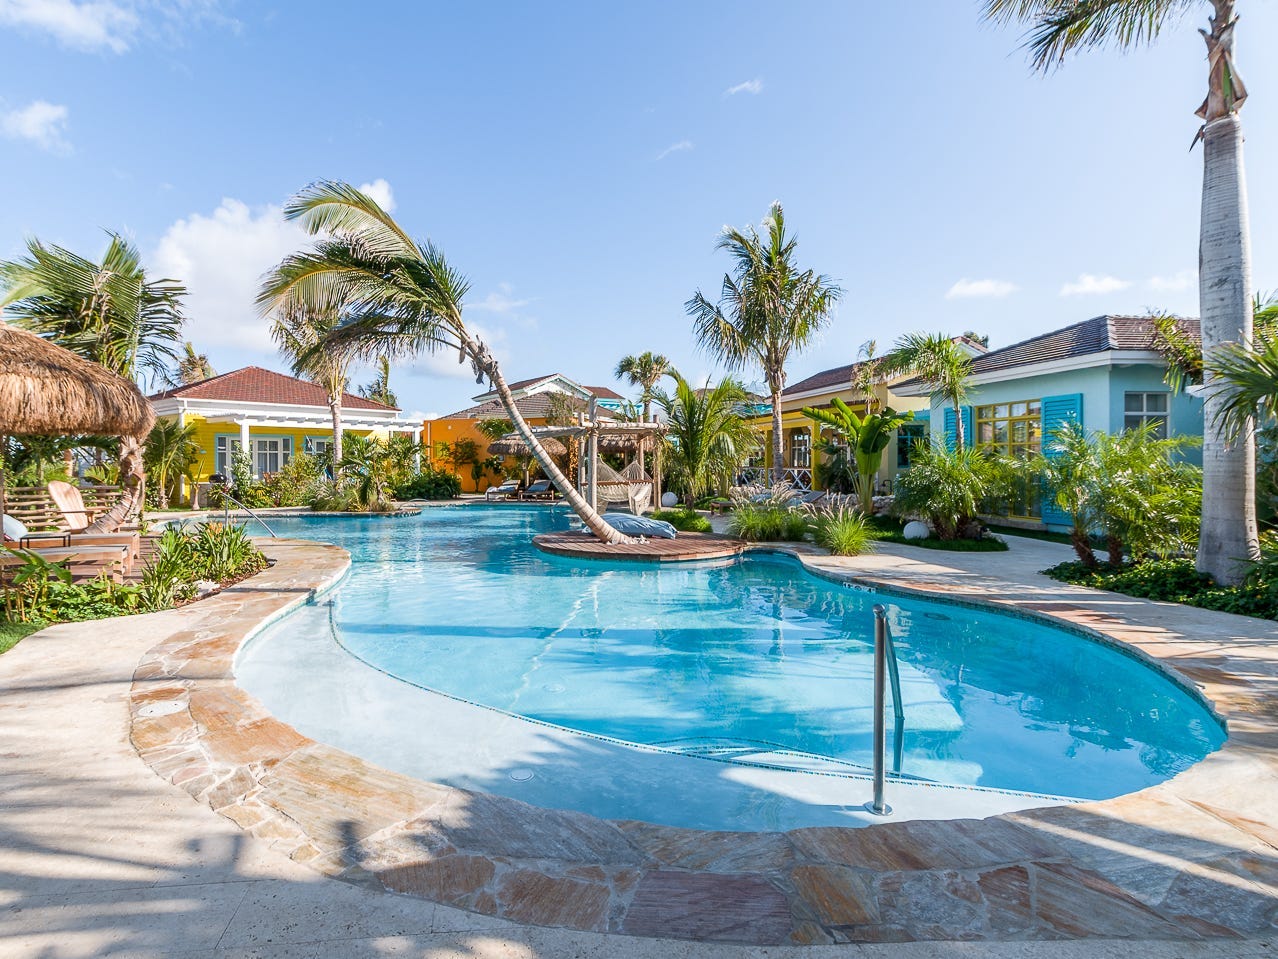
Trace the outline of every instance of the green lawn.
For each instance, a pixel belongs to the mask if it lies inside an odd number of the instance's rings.
[[[26,636],[44,627],[44,623],[32,623],[12,622],[5,620],[0,620],[0,655],[10,649]]]

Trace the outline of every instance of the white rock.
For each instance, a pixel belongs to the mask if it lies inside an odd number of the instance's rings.
[[[920,521],[916,520],[908,523],[903,528],[902,535],[907,539],[926,539],[931,534],[928,525]]]
[[[664,492],[661,498],[661,505],[666,508],[670,508],[676,506],[679,501],[678,496],[672,492]]]

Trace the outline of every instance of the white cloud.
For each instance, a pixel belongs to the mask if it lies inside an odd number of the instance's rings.
[[[467,309],[474,311],[489,312],[497,314],[510,314],[532,303],[530,299],[516,299],[512,296],[513,288],[509,283],[499,283],[497,290],[489,293],[484,299],[467,305]]]
[[[139,18],[132,8],[107,0],[89,0],[83,3],[72,0],[0,0],[0,23],[48,33],[65,46],[85,50],[108,50],[120,54],[127,50],[140,25]]]
[[[724,96],[733,96],[742,93],[747,93],[753,95],[759,94],[763,88],[763,83],[761,78],[757,77],[756,78],[746,81],[731,87],[724,91]]]
[[[945,295],[945,299],[966,298],[999,298],[1004,297],[1017,290],[1017,286],[1011,282],[993,279],[971,280],[963,277],[951,287]]]
[[[360,185],[358,189],[372,199],[388,213],[393,212],[395,208],[395,201],[391,186],[385,179],[380,178],[372,182]]]
[[[1148,282],[1149,288],[1159,293],[1179,293],[1186,292],[1196,287],[1198,283],[1198,275],[1196,270],[1186,269],[1169,276],[1155,276],[1150,278]]]
[[[693,150],[694,146],[692,142],[688,140],[682,140],[671,145],[662,151],[657,155],[656,160],[659,161],[674,153]]]
[[[404,365],[405,371],[412,376],[437,377],[447,379],[464,379],[474,382],[474,372],[468,359],[460,363],[458,352],[451,348],[440,348],[433,352],[422,354],[411,362]],[[505,331],[484,326],[468,320],[466,324],[471,334],[483,342],[503,366],[507,356]],[[486,381],[482,385],[476,384],[475,394],[486,392],[489,388]]]
[[[189,320],[186,335],[200,346],[230,346],[274,353],[268,321],[259,316],[254,302],[261,277],[285,256],[310,244],[310,238],[297,226],[285,221],[280,207],[269,205],[253,209],[240,200],[228,198],[210,215],[196,213],[169,226],[150,261],[150,272],[185,283],[190,293],[185,307]]]
[[[7,138],[28,140],[47,150],[55,152],[66,152],[71,148],[65,137],[69,109],[65,106],[53,104],[43,100],[37,100],[25,107],[0,115],[0,129]]]
[[[1106,294],[1122,290],[1130,286],[1130,282],[1107,275],[1094,275],[1085,273],[1080,275],[1075,282],[1066,283],[1060,288],[1059,296]]]

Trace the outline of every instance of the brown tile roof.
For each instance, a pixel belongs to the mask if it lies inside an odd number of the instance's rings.
[[[587,386],[585,388],[598,399],[619,400],[626,399],[622,395],[607,387]]]
[[[552,398],[557,396],[574,402],[577,398],[555,392],[545,392],[515,399],[516,407],[525,418],[547,417],[552,411]],[[491,400],[469,408],[445,415],[441,419],[471,419],[508,418],[506,410],[500,400]],[[587,405],[582,401],[579,408],[584,411]]]
[[[814,374],[796,383],[787,386],[783,391],[782,396],[811,391],[841,388],[850,388],[852,375],[857,368],[863,364],[855,362]]]
[[[1109,351],[1154,350],[1154,318],[1147,316],[1102,315],[989,352],[972,360],[972,371],[974,375],[1056,360],[1075,358]],[[1194,340],[1200,340],[1200,324],[1196,318],[1178,318],[1182,328]]]
[[[174,397],[217,400],[228,402],[256,402],[327,408],[328,404],[326,391],[315,383],[254,366],[249,366],[195,383],[182,386],[151,395],[151,401]],[[342,408],[387,411],[399,409],[376,401],[346,393],[342,397]]]

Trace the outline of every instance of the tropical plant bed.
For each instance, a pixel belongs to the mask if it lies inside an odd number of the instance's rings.
[[[895,517],[875,516],[869,520],[875,539],[884,542],[889,542],[928,549],[967,552],[994,551],[1005,551],[1009,548],[1005,541],[996,536],[987,535],[979,539],[961,538],[946,540],[931,536],[925,539],[908,539],[903,534],[904,523]]]
[[[681,509],[665,509],[656,511],[650,514],[651,519],[668,522],[681,532],[707,533],[712,531],[710,520],[693,509],[683,508]]]
[[[1077,561],[1064,563],[1041,571],[1046,575],[1059,581],[1101,589],[1152,600],[1174,602],[1206,609],[1266,619],[1278,619],[1278,578],[1267,576],[1263,566],[1243,584],[1235,587],[1221,586],[1206,575],[1198,572],[1192,559],[1171,559],[1114,567],[1104,563],[1092,569]]]

